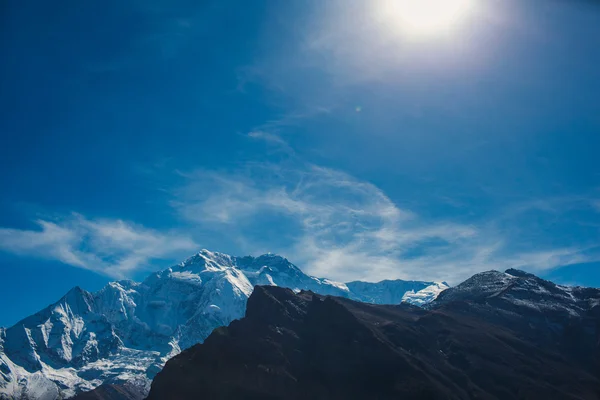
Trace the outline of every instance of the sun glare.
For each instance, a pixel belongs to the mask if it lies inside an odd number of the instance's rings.
[[[456,27],[472,11],[474,0],[384,0],[382,9],[380,11],[385,18],[397,29],[411,35],[423,35],[442,34]]]

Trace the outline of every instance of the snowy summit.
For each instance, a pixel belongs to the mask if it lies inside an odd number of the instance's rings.
[[[141,283],[130,281],[111,282],[98,292],[90,293],[78,287],[74,288],[56,303],[6,329],[0,329],[0,399],[25,397],[43,399],[65,398],[94,388],[103,383],[129,383],[147,391],[151,380],[167,360],[184,349],[201,342],[217,327],[227,325],[233,320],[243,317],[247,300],[256,285],[267,285],[288,287],[296,291],[309,290],[319,294],[340,296],[367,302],[383,304],[397,304],[403,301],[419,305],[432,301],[447,285],[443,283],[395,280],[377,283],[353,282],[345,284],[307,275],[285,258],[271,254],[254,257],[235,257],[220,253],[203,250],[182,263],[150,275]]]

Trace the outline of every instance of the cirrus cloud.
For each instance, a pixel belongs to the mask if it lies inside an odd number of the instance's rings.
[[[547,227],[542,223],[544,214],[554,224],[559,216],[584,203],[565,199],[549,199],[507,205],[506,209],[480,220],[467,222],[457,219],[428,219],[409,209],[399,207],[378,187],[341,171],[304,162],[298,156],[277,164],[265,163],[249,163],[239,169],[231,171],[198,170],[182,174],[186,183],[172,192],[174,197],[171,204],[192,230],[216,232],[235,241],[243,252],[255,254],[262,251],[272,251],[285,255],[309,273],[341,281],[360,280],[376,281],[386,279],[444,280],[455,283],[477,272],[492,269],[520,268],[538,272],[562,266],[600,260],[600,249],[595,245],[576,243],[546,243],[541,239]],[[275,145],[288,146],[286,142],[274,133],[253,136]],[[537,224],[523,224],[529,217],[528,213],[535,213]]]
[[[35,221],[39,229],[22,229],[0,228],[0,250],[24,256],[30,256],[59,261],[69,265],[94,271],[115,278],[124,278],[130,276],[134,271],[147,267],[150,261],[189,252],[197,248],[195,242],[188,236],[173,232],[160,232],[135,224],[116,219],[100,219],[92,220],[78,214],[73,214],[57,221],[39,219]]]

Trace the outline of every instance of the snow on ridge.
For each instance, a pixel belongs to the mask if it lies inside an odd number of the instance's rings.
[[[195,283],[199,285],[203,282],[200,276],[189,271],[174,271],[176,272],[171,272],[171,276],[176,279],[184,280]]]
[[[246,303],[255,285],[273,285],[362,300],[368,297],[368,301],[377,303],[400,302],[407,289],[402,286],[403,281],[387,282],[385,288],[365,295],[360,287],[352,288],[347,284],[309,276],[283,257],[272,254],[255,257],[235,257],[204,249],[178,265],[149,275],[142,283],[127,281],[111,282],[94,294],[75,287],[56,303],[34,315],[21,321],[22,326],[0,330],[0,399],[4,393],[14,396],[41,391],[54,399],[56,393],[66,398],[82,390],[90,390],[104,382],[118,382],[132,380],[143,386],[159,371],[167,360],[189,346],[202,341],[218,326],[226,325],[244,315]],[[409,299],[423,303],[435,299],[436,293],[432,290],[420,294],[417,289]],[[36,361],[24,368],[12,361],[32,358]],[[23,341],[16,340],[19,334],[24,334]],[[377,284],[371,284],[370,288],[377,289]]]
[[[467,300],[479,302],[505,302],[517,307],[534,310],[538,312],[549,312],[558,313],[569,318],[577,318],[587,312],[594,306],[594,302],[600,300],[600,289],[587,288],[558,285],[550,281],[545,280],[526,272],[514,269],[510,269],[505,272],[491,271],[482,272],[473,276],[457,286],[446,291],[440,296],[438,301],[446,302],[457,300]]]
[[[406,292],[402,298],[402,302],[411,304],[419,306],[423,306],[433,301],[443,291],[449,288],[447,284],[443,282],[435,282],[431,285],[427,286],[427,287],[416,292],[413,290]]]
[[[334,286],[344,291],[348,292],[350,291],[346,284],[344,283],[333,281],[328,279],[324,279],[321,281],[325,284]]]

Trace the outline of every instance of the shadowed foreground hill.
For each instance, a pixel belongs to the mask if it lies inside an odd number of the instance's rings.
[[[151,380],[169,358],[194,344],[203,342],[216,327],[224,326],[244,315],[248,298],[256,285],[275,285],[381,304],[408,302],[419,305],[426,305],[448,286],[444,283],[394,280],[376,283],[352,282],[345,284],[307,275],[285,258],[271,254],[254,257],[236,257],[204,249],[181,263],[150,275],[142,282],[126,281],[112,282],[93,294],[76,286],[57,302],[5,329],[0,327],[0,400],[54,400],[67,398],[94,389],[101,384],[108,385],[93,393],[124,385],[131,389],[135,385],[143,398],[147,395]]]
[[[194,346],[170,360],[153,381],[149,399],[345,399],[350,398],[477,399],[600,399],[599,337],[600,290],[585,288],[565,288],[520,271],[510,270],[505,273],[493,271],[476,275],[455,288],[449,289],[427,310],[408,305],[389,306],[360,303],[346,299],[303,292],[296,294],[290,290],[277,287],[257,287],[248,302],[246,317],[214,331],[203,344]]]
[[[145,397],[143,392],[137,387],[132,385],[112,384],[102,384],[93,390],[79,394],[72,398],[72,400],[141,400]]]

